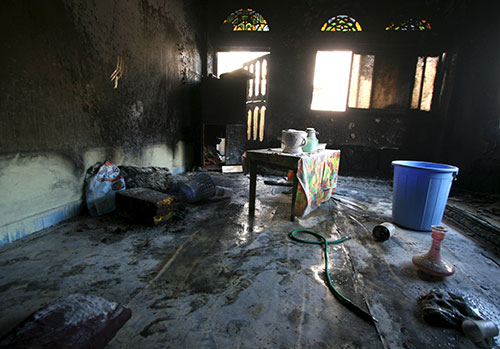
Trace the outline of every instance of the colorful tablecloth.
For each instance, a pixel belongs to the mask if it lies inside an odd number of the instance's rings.
[[[303,155],[299,161],[297,173],[298,183],[295,206],[295,214],[298,216],[305,216],[318,207],[322,203],[328,200],[334,193],[336,188],[340,158],[340,150],[325,150],[317,153]]]

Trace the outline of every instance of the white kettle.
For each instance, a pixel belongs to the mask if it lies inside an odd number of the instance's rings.
[[[307,132],[303,131],[291,129],[286,130],[282,130],[282,137],[281,141],[284,153],[297,154],[302,154],[302,148],[307,142]]]

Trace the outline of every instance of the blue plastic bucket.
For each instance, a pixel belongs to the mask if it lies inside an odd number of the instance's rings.
[[[404,161],[400,160],[391,162],[394,168],[393,189],[393,198],[392,217],[394,222],[400,226],[414,230],[423,231],[432,231],[431,226],[440,224],[442,219],[453,180],[459,170],[457,167],[443,164],[418,161]]]

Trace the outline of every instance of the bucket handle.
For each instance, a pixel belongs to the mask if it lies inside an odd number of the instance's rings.
[[[453,172],[453,181],[456,181],[458,176],[458,173],[457,172]]]

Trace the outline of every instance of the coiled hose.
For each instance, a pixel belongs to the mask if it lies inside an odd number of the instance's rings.
[[[370,323],[378,322],[372,315],[371,315],[356,305],[351,301],[340,293],[335,287],[331,279],[330,274],[328,270],[329,261],[328,254],[328,245],[340,244],[347,240],[351,239],[350,235],[334,241],[329,241],[322,235],[313,231],[307,230],[294,230],[288,235],[292,240],[303,243],[309,244],[324,245],[325,265],[325,271],[327,279],[327,285],[334,296],[337,300],[364,320]],[[301,239],[295,236],[296,233],[306,233],[315,236],[320,240],[307,240]]]

